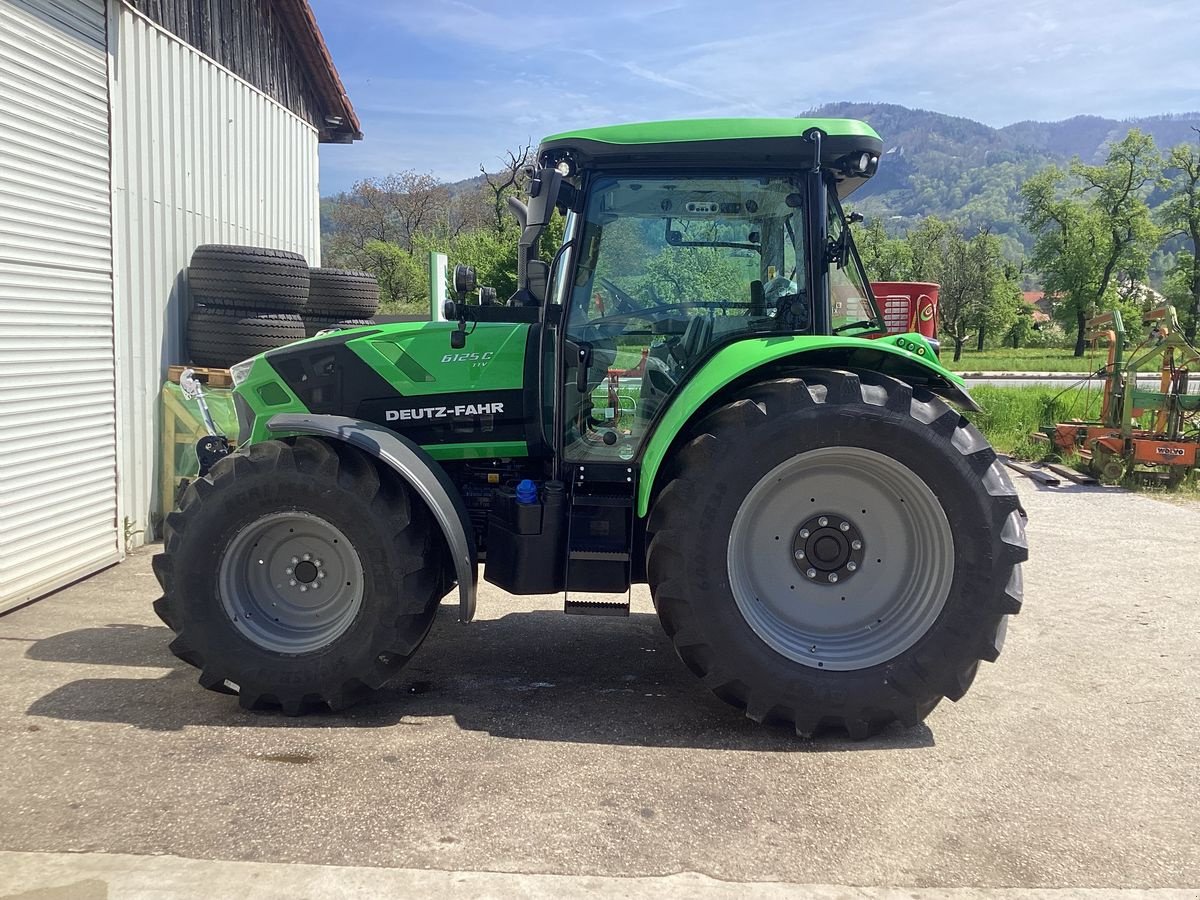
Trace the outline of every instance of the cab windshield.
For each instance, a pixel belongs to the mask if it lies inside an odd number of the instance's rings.
[[[656,414],[686,377],[721,345],[742,337],[812,333],[811,306],[806,293],[805,214],[801,184],[787,177],[696,177],[685,178],[605,177],[592,182],[584,218],[572,220],[570,234],[577,261],[570,284],[558,283],[554,294],[567,306],[564,365],[566,408],[564,448],[567,458],[628,460],[634,457]],[[850,335],[876,331],[878,319],[857,259],[847,242],[844,262],[830,266],[831,323],[835,332]],[[836,242],[843,226],[840,208],[830,202],[830,236]]]

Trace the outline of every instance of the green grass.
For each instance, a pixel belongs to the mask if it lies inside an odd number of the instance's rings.
[[[1048,446],[1031,441],[1029,435],[1043,426],[1075,418],[1090,419],[1098,417],[1101,397],[1098,390],[1085,393],[1074,390],[1063,392],[1059,389],[1039,387],[1006,388],[982,386],[972,390],[972,396],[984,408],[982,412],[966,414],[998,451],[1022,459],[1038,459],[1045,455]]]
[[[952,370],[960,372],[984,371],[995,372],[1094,372],[1107,363],[1107,350],[1087,350],[1083,357],[1074,357],[1071,349],[1039,348],[1018,349],[998,348],[981,351],[965,350],[959,362],[952,361],[953,347],[942,344],[941,362]]]

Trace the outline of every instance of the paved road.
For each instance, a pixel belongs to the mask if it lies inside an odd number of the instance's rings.
[[[1014,620],[1000,663],[986,666],[965,700],[937,708],[925,725],[856,744],[834,736],[804,742],[782,729],[758,727],[706,694],[672,654],[642,593],[628,621],[564,617],[555,598],[513,598],[485,589],[478,625],[457,626],[450,606],[396,687],[350,713],[292,720],[240,711],[231,698],[204,692],[164,648],[169,635],[148,609],[156,590],[145,551],[120,566],[0,620],[0,751],[6,781],[0,804],[0,880],[10,891],[75,885],[74,892],[31,896],[136,896],[152,887],[221,885],[240,878],[246,896],[294,896],[298,879],[316,896],[359,884],[359,893],[446,890],[467,896],[662,891],[682,896],[726,896],[729,883],[760,882],[758,896],[782,896],[790,885],[820,886],[829,896],[898,897],[878,886],[921,889],[930,897],[973,896],[961,888],[1079,889],[1063,896],[1103,896],[1082,889],[1200,888],[1200,602],[1185,569],[1200,541],[1200,511],[1108,489],[1039,490],[1024,480],[1019,486],[1030,513],[1026,611]],[[351,867],[313,872],[272,863]]]

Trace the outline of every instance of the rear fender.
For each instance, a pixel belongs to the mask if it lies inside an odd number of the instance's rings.
[[[777,371],[798,366],[811,367],[874,370],[915,385],[921,385],[964,408],[977,411],[979,407],[966,391],[962,378],[941,366],[925,338],[917,334],[904,334],[873,340],[859,338],[814,336],[785,336],[774,338],[747,338],[721,348],[686,382],[656,426],[643,452],[638,489],[637,514],[644,517],[648,512],[656,478],[664,461],[680,436],[699,413],[729,386],[760,373],[764,378],[777,377]]]
[[[274,434],[304,434],[347,443],[379,460],[398,474],[427,505],[441,529],[451,553],[459,586],[460,622],[467,623],[473,619],[476,607],[477,577],[476,550],[468,512],[457,489],[437,462],[418,445],[409,439],[377,424],[343,416],[300,414],[279,414],[268,420],[267,429]]]

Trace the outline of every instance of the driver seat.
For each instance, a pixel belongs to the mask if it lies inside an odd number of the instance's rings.
[[[679,347],[682,360],[682,369],[690,368],[693,363],[703,352],[711,340],[713,329],[713,318],[710,312],[694,317],[690,320],[681,338]]]

